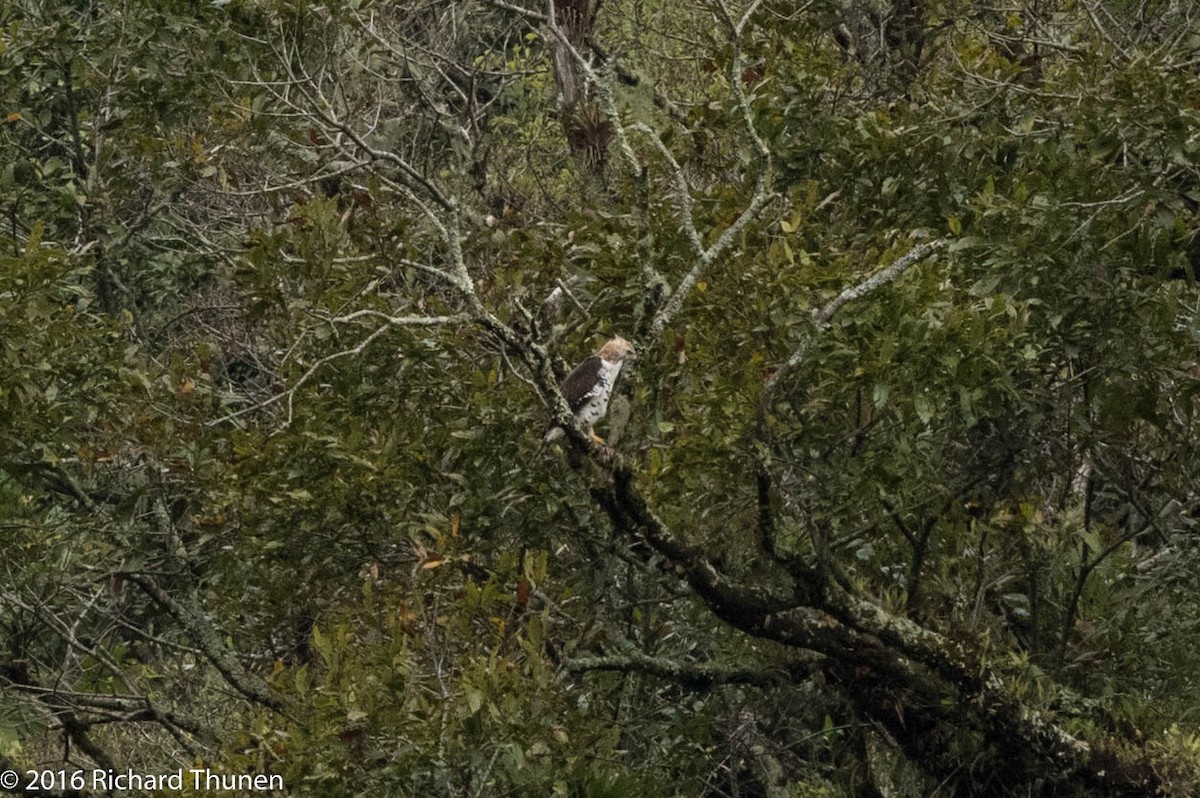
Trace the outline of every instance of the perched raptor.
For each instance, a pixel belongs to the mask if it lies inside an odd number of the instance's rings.
[[[605,415],[613,387],[620,372],[625,358],[634,355],[634,349],[630,342],[619,336],[615,336],[602,346],[596,354],[586,359],[567,376],[561,386],[561,391],[577,421],[586,428],[593,439],[603,442],[594,432],[593,425]],[[543,439],[547,444],[563,436],[564,432],[559,425],[553,424]]]

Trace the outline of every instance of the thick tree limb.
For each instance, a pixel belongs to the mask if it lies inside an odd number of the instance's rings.
[[[687,663],[659,657],[652,657],[636,651],[614,655],[591,657],[578,657],[564,661],[564,667],[569,671],[576,673],[600,671],[649,674],[697,690],[705,690],[715,685],[747,685],[759,687],[773,687],[808,679],[816,670],[806,663],[792,663],[786,670],[765,670],[750,668],[732,668],[715,665]]]
[[[624,461],[612,451],[594,452],[591,460],[607,473],[607,481],[592,491],[619,531],[644,539],[682,577],[717,616],[742,632],[824,655],[822,670],[845,685],[864,715],[885,724],[904,745],[914,761],[943,778],[953,778],[963,767],[953,751],[964,734],[978,737],[975,749],[1004,763],[1006,784],[1043,784],[1048,796],[1062,790],[1078,790],[1080,795],[1154,795],[1155,788],[1136,759],[1123,768],[1093,767],[1090,747],[1011,694],[1000,677],[992,673],[966,648],[905,618],[891,614],[874,603],[832,588],[830,593],[793,579],[790,589],[742,586],[723,575],[700,548],[686,544],[650,510]]]
[[[134,571],[126,571],[119,574],[137,586],[162,609],[170,615],[191,636],[193,641],[228,684],[242,696],[255,703],[278,712],[285,712],[285,705],[259,677],[246,670],[238,660],[235,653],[226,647],[217,632],[204,616],[202,610],[194,600],[179,600],[160,587],[154,579],[146,574]]]

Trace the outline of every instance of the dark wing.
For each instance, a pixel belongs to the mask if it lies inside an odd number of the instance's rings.
[[[561,391],[573,413],[578,412],[585,402],[594,391],[598,384],[602,361],[600,357],[594,355],[585,360],[566,377],[561,386]]]

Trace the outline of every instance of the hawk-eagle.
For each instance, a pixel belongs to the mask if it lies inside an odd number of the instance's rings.
[[[619,336],[615,336],[602,346],[598,352],[581,363],[564,379],[560,389],[578,423],[585,427],[591,437],[600,442],[604,441],[593,431],[593,425],[606,414],[611,393],[625,358],[635,355],[632,343]],[[564,430],[557,424],[552,424],[543,441],[549,443],[563,436]]]

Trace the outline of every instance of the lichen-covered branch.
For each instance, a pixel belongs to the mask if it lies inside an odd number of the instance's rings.
[[[285,711],[285,705],[258,676],[246,670],[238,660],[235,653],[227,648],[214,627],[209,623],[194,596],[183,600],[177,599],[157,584],[154,578],[147,574],[134,571],[120,572],[123,578],[136,585],[157,605],[175,620],[229,685],[245,698],[264,707],[280,712]]]
[[[657,135],[644,126],[639,128],[650,134],[652,141],[664,156],[672,173],[682,224],[697,258],[695,262],[671,293],[667,301],[656,314],[651,324],[651,333],[657,338],[680,311],[684,302],[702,275],[730,246],[736,238],[776,196],[773,191],[774,169],[771,151],[757,129],[750,101],[743,85],[743,67],[741,41],[746,26],[760,5],[759,0],[750,3],[740,18],[735,20],[724,0],[716,0],[715,6],[726,23],[733,52],[729,72],[730,89],[739,112],[743,126],[754,147],[754,151],[759,164],[754,192],[748,205],[710,247],[704,249],[691,212],[692,202],[683,170]]]
[[[657,132],[644,123],[639,123],[630,126],[630,130],[645,134],[667,162],[674,185],[674,199],[678,209],[678,216],[684,232],[695,255],[702,260],[706,257],[706,251],[699,232],[696,227],[693,212],[694,204],[687,178],[681,166]]]
[[[759,7],[762,0],[753,0],[739,19],[735,20],[725,0],[715,0],[715,4],[729,31],[729,36],[733,51],[730,68],[730,89],[741,113],[743,125],[754,144],[757,156],[762,160],[765,170],[769,170],[772,159],[770,149],[760,135],[754,122],[750,102],[743,85],[744,64],[741,38],[746,26]]]
[[[655,338],[660,337],[664,329],[681,310],[684,302],[703,274],[727,251],[734,241],[776,196],[770,189],[765,174],[760,174],[750,201],[732,224],[724,230],[714,243],[699,254],[692,266],[671,293],[668,299],[655,315],[651,324],[651,333]]]
[[[843,290],[832,300],[812,313],[813,332],[807,334],[781,367],[775,371],[765,383],[763,391],[763,402],[767,401],[777,386],[803,364],[814,342],[814,338],[822,332],[841,308],[850,302],[863,298],[877,289],[897,279],[915,265],[945,246],[945,239],[940,239],[916,245],[886,268]]]
[[[747,685],[761,687],[773,687],[810,678],[814,669],[806,663],[795,663],[786,670],[768,670],[682,662],[660,657],[652,657],[640,652],[629,652],[619,654],[591,657],[577,657],[566,661],[563,666],[569,671],[576,673],[598,671],[649,674],[697,690],[704,690],[716,685]]]
[[[962,766],[955,754],[955,744],[966,737],[976,738],[976,756],[987,756],[1006,765],[1009,783],[1044,783],[1056,790],[1074,790],[1080,795],[1154,795],[1154,785],[1133,780],[1128,774],[1142,772],[1132,760],[1128,768],[1108,770],[1093,766],[1090,746],[1056,724],[1052,718],[1028,707],[966,647],[834,585],[821,586],[793,573],[789,587],[762,588],[765,579],[748,586],[723,573],[700,547],[689,545],[651,510],[630,468],[618,454],[605,450],[591,453],[604,476],[591,492],[620,533],[642,539],[667,562],[665,567],[685,580],[718,618],[747,634],[823,655],[821,669],[846,688],[861,712],[904,738],[904,746],[914,761],[941,778],[951,776]]]

